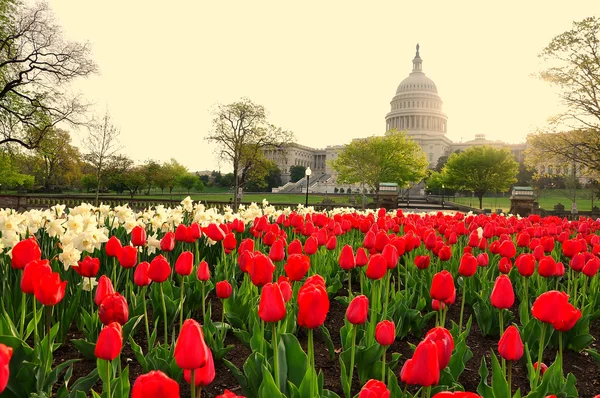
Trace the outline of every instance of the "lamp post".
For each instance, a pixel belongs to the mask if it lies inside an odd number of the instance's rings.
[[[445,190],[445,186],[446,185],[442,184],[442,207],[443,209],[445,205],[444,204],[444,198]]]
[[[309,187],[309,183],[312,172],[310,168],[311,167],[307,167],[305,171],[306,181],[306,192],[305,207],[308,207],[308,199],[309,191],[308,193]]]

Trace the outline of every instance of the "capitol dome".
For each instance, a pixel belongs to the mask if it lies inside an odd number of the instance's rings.
[[[400,94],[404,92],[415,91],[421,91],[432,92],[437,94],[437,88],[434,82],[423,73],[424,72],[413,72],[406,78],[401,82],[396,91],[396,94]]]

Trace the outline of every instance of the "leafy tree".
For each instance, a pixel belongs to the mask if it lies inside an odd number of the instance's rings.
[[[202,181],[204,185],[208,185],[210,180],[209,181],[209,176],[204,174],[205,175],[199,175],[200,182],[201,181]]]
[[[435,171],[440,172],[441,172],[447,161],[450,155],[451,154],[445,154],[441,156],[440,156],[434,169]],[[457,154],[461,152],[462,151],[458,149],[451,153],[457,153]]]
[[[187,173],[179,176],[177,180],[177,184],[183,188],[186,189],[188,194],[189,194],[192,188],[198,183],[199,179],[195,174],[191,173]]]
[[[169,188],[169,194],[173,195],[172,194],[173,189],[177,186],[179,177],[183,175],[188,173],[188,170],[174,159],[171,159],[170,162],[167,162],[162,165],[155,179],[156,186],[160,188],[163,193],[165,188]]]
[[[81,179],[81,155],[78,149],[70,144],[71,140],[71,136],[67,131],[59,129],[50,129],[44,136],[37,147],[34,151],[40,162],[40,177],[39,181],[44,187],[47,190],[56,185],[71,185]]]
[[[70,83],[80,77],[85,77],[96,72],[96,66],[90,58],[90,49],[88,45],[64,40],[60,28],[55,22],[47,5],[42,2],[31,5],[22,0],[3,0],[0,7],[0,144],[15,143],[29,149],[37,147],[45,135],[59,123],[81,124],[86,107],[78,96],[69,96],[68,89]]]
[[[81,179],[81,184],[83,189],[88,193],[93,189],[97,187],[97,180],[95,175],[93,174],[84,174]]]
[[[304,166],[294,165],[289,168],[290,174],[290,182],[296,182],[300,180],[305,177],[305,175],[306,167]]]
[[[419,145],[409,138],[402,132],[395,130],[390,130],[383,136],[375,136],[364,139],[355,140],[345,147],[336,160],[332,161],[331,165],[338,173],[338,181],[351,184],[360,183],[363,189],[365,185],[378,194],[380,182],[391,182],[396,183],[401,187],[411,182],[417,182],[426,176],[427,162],[426,157]]]
[[[240,101],[226,105],[218,105],[214,113],[213,126],[212,130],[206,139],[217,144],[220,157],[230,162],[233,166],[234,198],[233,208],[237,209],[238,202],[237,194],[239,183],[240,171],[244,166],[243,160],[246,159],[246,164],[263,153],[263,149],[280,147],[289,143],[293,140],[293,133],[284,130],[269,123],[267,119],[267,113],[264,107],[254,103],[249,99],[243,97]]]
[[[141,191],[146,184],[146,178],[145,171],[143,166],[137,166],[130,169],[123,173],[119,176],[119,180],[123,188],[129,192],[131,198],[133,199],[135,194],[139,191]]]
[[[34,176],[20,173],[15,163],[9,154],[4,151],[0,151],[0,188],[7,189],[13,189],[24,188],[28,189],[32,187],[34,182]]]
[[[517,176],[517,184],[520,186],[528,186],[532,184],[534,175],[535,169],[520,161],[519,164],[519,170]]]
[[[222,174],[220,181],[220,186],[228,188],[232,188],[234,185],[234,177],[233,173],[228,173],[223,175]]]
[[[478,197],[480,208],[482,208],[482,199],[485,193],[490,191],[501,192],[508,190],[517,180],[516,176],[518,172],[518,164],[515,160],[511,152],[506,148],[498,149],[487,146],[475,146],[467,149],[458,154],[452,154],[449,158],[443,170],[444,180],[449,187],[460,190],[463,189],[471,191]]]
[[[130,158],[124,155],[116,155],[106,160],[106,167],[103,173],[105,177],[104,182],[101,186],[101,190],[107,188],[115,191],[119,194],[123,193],[126,189],[124,182],[124,175],[134,168],[134,161]]]
[[[196,183],[195,186],[196,191],[199,192],[203,192],[205,188],[205,185],[202,179],[199,178]]]
[[[246,185],[246,189],[251,192],[270,192],[273,187],[277,187],[281,185],[281,171],[274,162],[268,160],[268,168],[264,174],[251,179]]]
[[[560,90],[560,97],[567,110],[556,116],[547,130],[541,130],[528,137],[527,162],[534,167],[547,162],[570,164],[574,162],[582,165],[593,174],[600,172],[600,82],[600,18],[590,17],[573,23],[572,29],[554,37],[539,56],[550,66],[539,74],[542,79],[556,85]]]
[[[431,193],[440,195],[442,192],[442,187],[445,183],[443,173],[436,171],[431,171],[426,179],[426,184],[427,190]]]
[[[147,187],[147,195],[150,195],[150,191],[153,185],[156,181],[157,177],[161,170],[161,166],[159,162],[154,160],[147,160],[142,167],[142,171],[144,175],[145,183]]]

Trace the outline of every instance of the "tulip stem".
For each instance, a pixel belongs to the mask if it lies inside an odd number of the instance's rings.
[[[504,332],[503,312],[503,309],[500,309],[499,312],[499,318],[500,334],[500,338],[503,336]],[[503,357],[502,359],[502,368],[503,376],[506,376],[506,361]]]
[[[354,367],[355,355],[355,345],[357,330],[357,326],[355,325],[351,325],[352,329],[351,351],[350,366],[349,373],[349,386],[348,391],[351,391]]]
[[[194,369],[190,371],[191,373],[191,396],[192,398],[196,398],[196,394],[195,387],[196,389],[195,380],[195,376],[196,370]]]
[[[147,312],[146,295],[146,286],[142,286],[142,293],[141,291],[142,296],[144,312],[145,325],[147,338],[147,345],[148,351],[150,347],[148,345],[150,341],[149,321],[148,318]]]
[[[201,284],[202,288],[202,301],[201,299],[202,305],[202,316],[203,324],[207,323],[206,322],[206,318],[205,299],[205,283],[204,280]]]
[[[226,334],[226,330],[224,326],[225,314],[225,300],[223,300],[222,303],[221,329],[221,335],[222,333],[221,340],[224,345],[225,336]]]
[[[93,289],[92,280],[90,276],[88,279],[88,281],[90,289],[90,315],[94,313],[94,300]]]
[[[583,284],[581,292],[582,292],[581,297],[582,298],[581,305],[582,311],[585,306],[586,297],[587,283],[588,279],[586,276],[583,281]]]
[[[575,273],[574,284],[573,301],[573,305],[576,306],[577,306],[577,298],[578,298],[577,294],[578,286],[579,275],[576,271]]]
[[[383,346],[382,366],[382,382],[385,383],[386,365],[386,354],[387,346]]]
[[[561,374],[562,376],[563,362],[563,341],[562,337],[563,333],[559,331],[558,333],[559,335],[559,354],[560,360]],[[538,367],[540,366],[538,362]]]
[[[164,326],[164,344],[168,346],[168,334],[167,317],[167,313],[164,295],[162,283],[159,284],[160,290],[162,305],[164,320],[163,318]]]
[[[459,333],[462,333],[463,318],[465,302],[466,294],[466,285],[467,281],[468,280],[464,279],[463,290],[463,292],[461,300],[461,309],[459,321]]]
[[[386,286],[384,300],[384,307],[383,311],[382,320],[386,320],[387,315],[389,296],[390,275],[387,271],[385,277],[385,282],[384,282]]]
[[[525,317],[525,321],[521,320],[522,325],[525,326],[529,321],[529,310],[528,289],[528,277],[525,277],[524,282],[524,300],[526,304],[527,310],[528,311],[524,311]]]
[[[38,343],[38,332],[37,327],[38,329],[37,320],[37,316],[36,301],[35,296],[32,301],[33,306],[34,326],[33,330],[34,334],[34,347],[36,347]]]
[[[316,375],[314,352],[313,333],[313,329],[309,329],[308,334],[308,341],[309,359],[311,367],[314,371]],[[314,395],[312,396],[318,396],[317,392],[315,391],[316,389],[315,379],[313,377],[311,381],[312,381],[311,391],[312,391]]]
[[[351,277],[351,268],[348,272],[348,297],[351,302],[352,299],[352,294]]]
[[[21,309],[20,329],[19,332],[20,335],[22,340],[25,340],[24,329],[26,313],[26,299],[27,297],[25,292],[22,292]]]
[[[112,277],[112,281],[116,283],[117,282],[116,277],[116,272],[117,266],[116,259],[117,261],[116,257],[113,257],[113,262]]]
[[[107,392],[107,398],[110,398],[111,396],[111,361],[108,360],[107,363],[107,376],[106,383],[107,389],[106,394]]]
[[[180,330],[181,330],[183,322],[184,302],[185,279],[186,278],[182,274],[181,278],[180,295]]]
[[[277,330],[276,326],[276,322],[272,322],[272,345],[274,361],[274,373],[275,381],[277,388],[281,391],[279,372],[279,364],[278,343]]]
[[[546,324],[542,322],[541,332],[538,355],[538,359],[537,363],[538,363],[534,380],[534,387],[537,387],[539,380],[541,370],[541,366],[543,357],[543,351],[545,340]]]
[[[512,361],[509,361],[508,366],[508,385],[509,397],[513,396],[512,395]]]

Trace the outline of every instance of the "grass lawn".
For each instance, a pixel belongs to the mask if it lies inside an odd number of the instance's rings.
[[[552,190],[545,190],[540,193],[537,199],[541,208],[548,210],[553,210],[555,205],[559,203],[563,204],[566,210],[571,210],[571,199],[567,198],[566,194],[566,190],[558,189]],[[509,194],[507,193],[502,197],[483,197],[483,208],[496,209],[500,208],[507,212],[510,208]],[[592,209],[591,190],[582,189],[577,191],[577,196],[576,201],[578,210],[587,211]],[[460,204],[467,205],[472,204],[472,207],[477,207],[479,206],[477,197],[457,197],[449,200]],[[600,206],[600,200],[594,199],[594,206]]]

